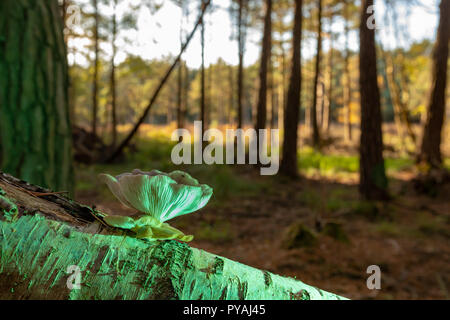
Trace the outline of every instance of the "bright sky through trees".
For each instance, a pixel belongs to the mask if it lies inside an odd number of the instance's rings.
[[[148,8],[142,6],[137,13],[137,30],[121,32],[123,36],[118,38],[118,46],[127,48],[118,53],[116,63],[120,63],[125,59],[127,54],[133,54],[146,59],[160,58],[170,55],[175,55],[179,52],[180,44],[180,35],[181,9],[169,0],[160,0],[156,2],[164,4],[153,16]],[[218,58],[222,58],[225,62],[236,65],[238,58],[236,40],[232,39],[232,21],[230,20],[229,7],[230,0],[214,0],[215,10],[206,15],[206,44],[205,59],[206,65],[216,62]],[[408,16],[406,8],[399,4],[398,21],[399,25],[407,26],[409,41],[415,41],[425,39],[434,39],[437,22],[437,0],[415,0]],[[246,48],[245,62],[247,66],[255,63],[260,56],[259,42],[262,36],[262,26],[261,30],[253,28],[249,30]],[[190,68],[199,68],[201,61],[200,35],[197,33],[188,48],[184,56]],[[376,0],[375,9],[377,20],[384,29],[380,33],[385,44],[393,43],[393,32],[387,32],[384,25],[385,0]],[[197,1],[191,1],[189,8],[189,17],[183,21],[185,32],[190,32],[198,14]],[[315,39],[305,39],[302,52],[303,58],[308,58],[314,55],[315,45]],[[339,33],[337,48],[342,49],[344,41],[343,36],[343,22],[337,18],[333,26],[334,32]],[[74,47],[78,50],[89,44],[89,40],[85,38],[78,38],[70,41],[70,47]],[[118,6],[119,16],[126,10],[129,4],[137,3],[137,0],[125,0]],[[356,51],[358,47],[357,33],[353,31],[350,43],[351,49]],[[106,16],[111,15],[112,9],[102,4],[99,11]],[[103,43],[102,48],[108,55],[111,51],[109,43]],[[80,54],[76,55],[77,63],[85,64],[86,60]],[[129,43],[124,44],[124,36],[129,39]],[[69,62],[73,63],[73,55],[69,55]],[[328,50],[328,45],[325,41],[323,49]],[[81,25],[86,22],[81,20]]]

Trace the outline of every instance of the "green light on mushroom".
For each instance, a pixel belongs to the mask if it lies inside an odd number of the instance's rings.
[[[111,226],[130,230],[136,233],[137,238],[153,240],[166,240],[175,239],[188,242],[193,239],[193,235],[187,235],[165,222],[173,218],[199,210],[206,205],[212,195],[212,188],[205,184],[201,184],[187,173],[180,171],[174,171],[168,174],[157,170],[146,172],[136,169],[129,173],[125,173],[114,177],[108,174],[100,174],[99,178],[106,183],[111,191],[125,206],[138,210],[140,214],[136,217],[118,216],[105,216],[104,221]]]

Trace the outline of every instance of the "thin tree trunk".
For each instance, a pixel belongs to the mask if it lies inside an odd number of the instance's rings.
[[[208,68],[207,80],[206,93],[207,108],[205,109],[207,110],[206,117],[206,122],[209,126],[212,122],[213,120],[213,116],[215,116],[214,119],[218,120],[219,119],[218,114],[216,109],[215,111],[213,100],[213,90],[214,68],[212,62]]]
[[[99,21],[98,2],[97,0],[93,0],[94,12],[95,23],[94,28],[94,66],[92,83],[93,87],[92,94],[92,131],[94,135],[97,135],[97,124],[98,102],[98,87],[99,53]]]
[[[182,61],[181,61],[178,67],[178,71],[177,96],[177,128],[183,128],[182,110],[183,90],[183,65]]]
[[[281,101],[278,106],[278,128],[283,131],[284,125],[284,117],[286,106],[286,68],[286,55],[284,47],[282,42],[280,42],[281,58],[282,75],[281,78],[281,88],[280,86],[281,93],[278,95],[281,97]]]
[[[206,106],[205,85],[206,81],[205,76],[206,78],[205,69],[205,26],[204,17],[202,17],[201,24],[201,77],[200,82],[201,80],[200,91],[201,89],[200,96],[200,109],[201,131],[201,137],[203,137],[204,131],[207,126],[205,116],[206,118]],[[204,0],[202,0],[202,7],[204,4]]]
[[[319,128],[323,128],[324,122],[325,102],[326,93],[325,92],[325,84],[322,78],[323,77],[319,77],[318,87],[317,102],[319,107],[318,111],[319,111],[317,120],[318,122],[318,126]]]
[[[68,100],[68,75],[67,54],[64,43],[63,23],[57,1],[37,0],[33,1],[19,0],[1,0],[0,5],[0,92],[0,167],[6,172],[26,180],[61,191],[73,191],[72,142]]]
[[[160,82],[143,113],[131,131],[123,141],[116,149],[105,161],[109,162],[113,161],[123,150],[128,144],[134,136],[138,130],[140,126],[146,118],[151,108],[154,104],[161,90],[167,81],[173,71],[179,62],[181,58],[182,53],[184,52],[196,31],[198,27],[201,23],[205,12],[210,3],[210,0],[204,0],[206,1],[203,6],[201,11],[200,16],[195,25],[192,31],[181,49],[179,54]]]
[[[111,102],[112,124],[112,146],[115,147],[117,143],[117,115],[116,100],[117,102],[116,95],[116,77],[115,70],[116,72],[115,61],[116,53],[117,49],[115,43],[117,35],[117,19],[116,14],[117,0],[113,0],[114,7],[114,11],[112,20],[113,24],[112,37],[112,46],[111,69],[110,82],[111,98]]]
[[[227,125],[232,126],[234,122],[232,118],[232,110],[234,110],[234,91],[235,93],[234,86],[233,68],[232,64],[228,66],[229,76],[229,98],[227,112]]]
[[[260,86],[259,88],[258,99],[256,121],[255,130],[265,129],[267,125],[267,76],[271,55],[271,34],[272,30],[271,24],[272,4],[272,0],[266,0],[265,4],[266,8],[264,23],[264,28],[262,46],[261,63],[259,73],[259,78]]]
[[[329,131],[331,118],[331,110],[333,98],[333,71],[334,63],[333,58],[334,51],[333,47],[334,43],[334,39],[332,30],[333,20],[333,15],[334,14],[330,13],[330,48],[329,55],[328,88],[328,93],[326,96],[323,129],[328,135]]]
[[[243,122],[243,100],[244,70],[244,66],[243,68],[244,60],[245,43],[244,28],[245,28],[243,19],[244,13],[244,0],[239,0],[238,25],[238,53],[239,57],[238,74],[238,102],[237,100],[238,106],[238,115],[237,128],[242,128]]]
[[[182,119],[183,127],[186,122],[189,108],[189,92],[190,84],[189,73],[189,69],[186,62],[184,62],[184,88],[183,92],[184,100],[184,106],[182,110]]]
[[[449,49],[448,45],[450,36],[450,0],[441,0],[440,7],[440,18],[436,41],[433,54],[432,85],[430,97],[427,112],[427,116],[423,134],[420,153],[417,159],[418,162],[423,162],[432,167],[440,168],[442,165],[442,158],[440,146],[442,135],[442,130],[445,113],[447,76],[447,64],[449,53]]]
[[[315,148],[320,147],[320,136],[317,117],[317,106],[318,96],[317,94],[319,78],[321,57],[322,45],[322,0],[318,0],[318,32],[317,45],[316,56],[315,69],[313,91],[313,101],[311,109],[311,114],[312,136],[312,143]]]
[[[352,139],[352,135],[351,112],[352,114],[351,105],[351,80],[349,66],[350,53],[349,46],[349,5],[348,0],[345,0],[344,7],[345,33],[345,46],[344,69],[344,78],[343,99],[345,111],[344,118],[344,136],[346,141],[350,142]]]
[[[367,8],[373,5],[373,0],[362,0],[362,7],[360,23],[360,57],[359,62],[360,78],[361,110],[361,127],[360,150],[360,182],[359,189],[361,193],[366,199],[373,200],[383,200],[387,199],[387,181],[382,151],[383,151],[382,129],[381,127],[382,119],[381,115],[380,96],[377,80],[377,65],[375,42],[375,33],[374,29],[369,29],[366,24],[371,14],[367,13]]]
[[[302,0],[296,0],[295,14],[294,19],[292,52],[291,73],[284,120],[283,156],[280,166],[280,172],[285,175],[291,177],[296,177],[298,173],[297,154],[298,128],[300,103],[301,81],[301,46],[302,24]]]
[[[269,83],[270,101],[271,99],[270,107],[271,105],[270,112],[270,128],[274,129],[275,127],[276,114],[277,106],[277,93],[275,87],[274,74],[273,55],[270,60],[269,77]]]
[[[183,61],[181,56],[180,62],[178,65],[177,91],[177,128],[183,128],[182,111],[183,89]],[[180,50],[183,44],[183,14],[181,15],[180,24],[180,28],[179,32],[180,36]],[[182,7],[182,11],[184,14],[184,11]],[[182,139],[182,137],[179,138]]]

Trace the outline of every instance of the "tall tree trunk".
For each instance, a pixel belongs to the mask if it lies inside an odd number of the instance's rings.
[[[271,29],[272,0],[266,0],[265,5],[266,9],[264,23],[264,28],[262,46],[262,50],[259,74],[259,80],[260,84],[259,88],[257,108],[257,112],[255,130],[265,129],[267,124],[267,79],[268,69],[270,61],[271,55]]]
[[[177,100],[177,128],[183,128],[184,124],[183,103],[183,98],[184,90],[185,85],[183,85],[183,73],[184,65],[183,60],[181,56],[178,66]],[[182,6],[182,13],[180,21],[180,31],[179,29],[180,37],[180,51],[183,45],[183,20],[185,13],[184,3]],[[183,139],[180,137],[180,141]]]
[[[274,73],[273,56],[271,56],[270,63],[269,72],[269,76],[268,80],[269,82],[270,102],[270,128],[274,129],[276,128],[275,119],[276,121],[277,101],[277,93],[275,87]]]
[[[362,0],[361,16],[360,23],[360,57],[359,61],[361,105],[361,126],[360,149],[360,182],[359,189],[361,193],[366,199],[373,200],[382,200],[387,199],[387,178],[386,178],[384,161],[382,153],[383,149],[382,132],[381,123],[382,123],[379,88],[377,81],[377,63],[375,43],[375,33],[374,29],[369,29],[366,24],[371,14],[367,12],[367,8],[373,5],[373,0]]]
[[[189,107],[189,92],[190,86],[189,69],[186,62],[184,62],[184,86],[183,95],[184,105],[182,109],[182,115],[181,113],[183,127],[185,123],[187,118]]]
[[[178,67],[178,71],[177,96],[177,128],[183,128],[182,110],[183,90],[183,64],[181,60],[180,63]]]
[[[183,89],[183,61],[181,56],[180,62],[178,65],[177,89],[177,107],[176,111],[177,123],[177,128],[181,128],[183,127],[182,118],[182,111]],[[182,47],[183,43],[183,21],[184,11],[182,6],[182,13],[180,21],[179,40],[180,38],[180,48]],[[183,137],[180,137],[180,142],[182,138]]]
[[[213,85],[214,67],[212,62],[208,68],[207,78],[206,93],[206,118],[207,128],[212,122],[214,109],[213,98]],[[218,114],[216,113],[214,118],[218,120]]]
[[[0,5],[0,144],[0,164],[2,170],[26,180],[59,190],[72,192],[73,186],[72,148],[71,129],[68,102],[68,70],[63,31],[63,24],[57,1],[39,0],[34,1],[20,0],[1,0]]]
[[[442,164],[442,159],[440,147],[441,142],[442,130],[445,112],[447,76],[447,64],[449,53],[449,49],[448,45],[450,36],[450,0],[441,0],[440,7],[440,18],[436,41],[433,53],[432,86],[430,98],[427,110],[427,116],[423,134],[420,153],[417,159],[418,162],[423,162],[432,167],[440,168]]]
[[[349,65],[350,54],[349,45],[349,18],[349,0],[345,0],[344,6],[345,34],[345,46],[344,69],[344,77],[343,100],[345,112],[344,113],[344,137],[347,142],[352,140],[351,107],[351,81]]]
[[[115,61],[116,53],[117,49],[115,44],[117,35],[117,19],[116,14],[117,0],[113,1],[114,10],[112,20],[113,24],[112,35],[112,46],[111,69],[110,79],[111,101],[112,125],[112,146],[115,147],[117,143],[117,123],[116,92],[116,76],[115,72],[116,70]]]
[[[318,115],[317,120],[319,129],[320,128],[322,128],[324,123],[325,102],[326,93],[325,90],[325,85],[324,81],[320,75],[318,85],[317,101],[318,111]]]
[[[326,94],[325,107],[324,116],[323,129],[328,135],[329,131],[331,118],[331,110],[333,98],[333,70],[334,64],[333,57],[334,51],[333,47],[334,47],[333,25],[333,13],[330,13],[330,40],[329,59],[328,70],[328,93]]]
[[[95,25],[94,26],[94,66],[92,83],[93,87],[92,94],[92,131],[94,135],[97,135],[97,124],[98,102],[98,87],[99,53],[99,19],[98,4],[98,0],[93,0],[94,12]]]
[[[286,72],[287,68],[286,67],[286,53],[282,43],[280,40],[281,62],[282,71],[281,80],[281,84],[279,96],[281,97],[281,101],[278,106],[278,128],[283,131],[284,125],[284,117],[286,106]]]
[[[201,24],[201,29],[200,33],[201,37],[201,81],[200,91],[201,89],[200,96],[200,110],[201,130],[201,134],[202,138],[206,127],[206,108],[205,85],[206,78],[205,69],[205,24],[204,17],[202,17]],[[202,0],[202,6],[204,6],[204,0]]]
[[[242,129],[243,121],[243,95],[244,91],[243,87],[244,83],[244,65],[245,39],[244,31],[246,27],[243,20],[244,16],[244,0],[239,0],[238,23],[238,53],[239,57],[238,74],[238,89],[237,91],[238,97],[237,101],[238,105],[238,116],[237,127]]]
[[[232,117],[232,110],[234,110],[234,91],[235,93],[234,86],[233,66],[229,65],[228,67],[229,85],[229,97],[227,115],[227,125],[231,127],[234,122],[234,121]]]
[[[298,173],[297,154],[298,128],[300,103],[301,81],[301,47],[302,25],[302,0],[296,0],[293,33],[291,72],[290,80],[287,98],[286,109],[284,115],[284,130],[283,151],[283,155],[280,167],[280,172],[285,175],[291,177],[296,177]]]
[[[315,148],[320,147],[320,136],[317,117],[317,106],[318,96],[317,94],[319,78],[321,57],[322,45],[322,0],[318,0],[318,30],[317,47],[316,54],[315,69],[313,91],[313,101],[311,109],[311,114],[312,136],[312,143]]]

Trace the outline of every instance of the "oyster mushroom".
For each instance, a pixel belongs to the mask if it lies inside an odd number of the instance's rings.
[[[108,174],[99,174],[100,181],[105,182],[113,194],[126,206],[137,210],[141,214],[136,218],[121,216],[108,216],[104,217],[105,222],[111,226],[135,231],[137,237],[156,240],[178,239],[184,241],[189,241],[193,240],[193,235],[185,235],[179,230],[170,226],[166,221],[178,216],[190,213],[200,209],[206,205],[212,195],[212,188],[205,184],[201,184],[187,173],[180,171],[174,171],[170,173],[166,173],[156,170],[146,172],[136,169],[129,173],[124,173],[114,177]]]

